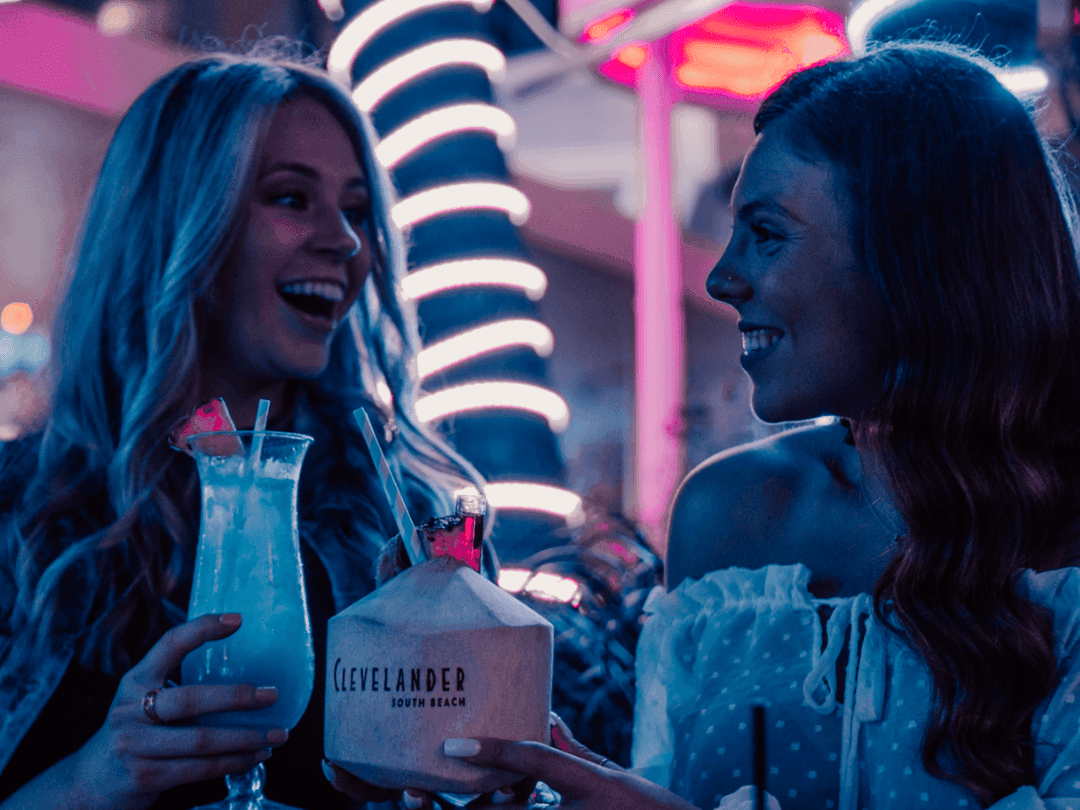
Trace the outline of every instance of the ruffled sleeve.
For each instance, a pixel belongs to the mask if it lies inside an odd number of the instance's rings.
[[[1025,788],[993,805],[993,810],[1026,810],[1037,808],[1080,808],[1080,568],[1067,568],[1039,573],[1025,571],[1020,578],[1019,589],[1033,601],[1048,608],[1052,615],[1056,656],[1059,664],[1060,681],[1054,691],[1044,702],[1033,719],[1032,731],[1035,744],[1035,768],[1037,788]]]
[[[770,647],[773,633],[779,638],[781,627],[773,618],[780,612],[790,613],[793,608],[810,616],[799,619],[797,628],[807,635],[804,649],[810,649],[816,628],[811,600],[805,588],[811,573],[803,565],[773,566],[755,570],[733,568],[712,572],[699,580],[686,580],[670,594],[657,587],[646,602],[647,619],[637,647],[637,686],[632,755],[635,773],[663,786],[672,787],[676,745],[674,723],[697,712],[701,695],[719,690],[717,676],[717,649],[735,656],[732,661],[739,663],[738,648],[749,649],[757,642]]]

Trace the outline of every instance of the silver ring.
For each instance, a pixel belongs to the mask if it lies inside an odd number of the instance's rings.
[[[611,760],[609,758],[605,757],[604,757],[597,763],[599,767],[606,767],[607,763]]]
[[[148,691],[143,698],[142,703],[143,712],[152,723],[161,725],[166,724],[165,720],[159,716],[156,710],[155,703],[157,695],[160,690],[159,687]]]

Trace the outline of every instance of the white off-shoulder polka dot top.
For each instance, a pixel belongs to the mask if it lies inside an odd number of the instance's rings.
[[[669,595],[658,588],[646,603],[648,617],[637,650],[637,683],[633,751],[634,771],[707,810],[753,780],[751,756],[751,706],[765,705],[767,788],[785,810],[896,810],[980,808],[976,796],[956,785],[930,776],[921,765],[921,742],[932,694],[931,676],[920,658],[896,635],[876,622],[869,595],[819,600],[806,591],[811,572],[802,565],[715,571],[698,580],[686,580]],[[1051,610],[1062,681],[1033,718],[1036,783],[998,801],[991,810],[1080,809],[1080,568],[1021,574],[1020,591]]]

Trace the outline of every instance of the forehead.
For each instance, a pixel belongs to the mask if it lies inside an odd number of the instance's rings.
[[[361,167],[352,142],[338,119],[322,104],[307,96],[283,102],[275,111],[264,141],[260,163],[264,169],[278,163],[288,164],[297,163],[318,168],[333,168],[340,172],[361,176]]]
[[[838,181],[839,173],[827,162],[810,162],[800,156],[791,148],[788,134],[780,127],[767,129],[758,135],[747,154],[733,192],[732,204],[737,216],[745,206],[777,208],[791,218],[806,224],[838,225],[848,207],[848,194]]]

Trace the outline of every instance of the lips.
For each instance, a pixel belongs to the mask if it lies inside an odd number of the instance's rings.
[[[345,298],[346,287],[339,282],[324,280],[292,280],[278,285],[277,290],[280,297],[292,308],[309,317],[328,322],[334,322],[338,306]]]

